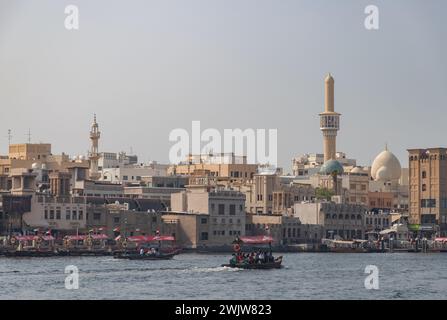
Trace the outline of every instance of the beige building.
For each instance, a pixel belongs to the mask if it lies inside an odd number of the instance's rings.
[[[155,235],[158,230],[163,235],[175,235],[177,231],[175,224],[164,224],[162,218],[162,212],[164,208],[161,202],[154,200],[146,200],[140,199],[136,200],[124,199],[114,202],[110,202],[104,199],[88,199],[87,208],[87,229],[98,229],[102,228],[102,232],[112,238],[118,233],[125,236],[146,235]],[[114,230],[118,230],[116,233]]]
[[[273,245],[281,245],[311,243],[319,243],[323,236],[323,230],[322,226],[314,224],[302,224],[299,218],[295,217],[281,215],[249,214],[248,213],[246,223],[246,234],[251,236],[262,235],[269,235],[273,237],[274,241]]]
[[[173,221],[177,219],[179,226],[180,233],[185,237],[189,237],[196,236],[186,241],[191,247],[204,246],[229,246],[236,236],[241,236],[245,234],[245,222],[246,218],[245,209],[245,195],[239,192],[230,190],[222,190],[201,186],[190,186],[184,191],[171,195],[171,209],[167,214],[166,220]]]
[[[348,194],[346,198],[348,204],[357,204],[361,205],[368,206],[369,202],[368,200],[369,192],[369,172],[359,167],[355,167],[344,174],[342,178],[342,186],[348,190]]]
[[[208,172],[211,177],[225,178],[231,181],[242,181],[248,179],[252,179],[256,173],[258,168],[258,164],[248,164],[245,156],[241,157],[238,157],[233,154],[221,154],[217,155],[190,155],[188,159],[184,162],[176,165],[172,165],[168,170],[168,174],[173,175],[193,175],[196,171]]]
[[[331,202],[320,202],[316,203],[295,203],[294,210],[294,216],[299,218],[302,224],[315,224],[323,226],[324,230],[324,237],[329,238],[334,236],[338,236],[346,240],[357,239],[364,239],[365,235],[365,216],[367,212],[367,207],[365,206],[348,204],[343,204]]]
[[[409,220],[410,226],[413,227],[413,231],[434,231],[439,227],[442,234],[445,236],[447,232],[447,148],[429,148],[427,149],[409,149],[409,183],[410,197]]]
[[[13,159],[35,161],[46,161],[51,154],[51,144],[41,144],[43,143],[37,144],[26,143],[22,144],[13,144],[9,145],[9,156],[8,154],[9,159]]]

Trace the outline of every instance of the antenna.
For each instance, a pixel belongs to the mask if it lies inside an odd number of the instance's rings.
[[[11,145],[12,136],[12,132],[11,129],[8,129],[8,145]]]
[[[31,132],[29,128],[28,130],[28,134],[27,132],[28,139],[28,143],[31,143]]]

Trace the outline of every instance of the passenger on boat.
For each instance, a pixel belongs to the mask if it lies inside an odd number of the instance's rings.
[[[144,255],[144,248],[140,248],[140,255]]]
[[[235,254],[233,252],[232,257],[230,260],[230,265],[235,266],[237,262],[237,259]]]

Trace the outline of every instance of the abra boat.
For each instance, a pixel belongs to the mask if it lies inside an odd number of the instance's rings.
[[[174,256],[178,254],[178,252],[165,253],[155,254],[141,254],[133,252],[129,253],[124,252],[123,254],[121,252],[114,255],[114,258],[118,259],[139,260],[169,260],[173,258]]]
[[[276,257],[274,262],[260,263],[256,263],[250,264],[251,263],[246,263],[238,264],[240,263],[234,264],[222,264],[222,267],[236,268],[245,269],[280,269],[282,266],[282,256]]]
[[[241,254],[243,244],[252,248],[258,245],[264,245],[268,244],[270,253],[272,252],[271,243],[273,242],[273,238],[270,236],[246,236],[242,237],[238,237],[233,243],[234,244],[233,248],[236,254]],[[220,266],[225,267],[233,268],[250,269],[280,269],[282,266],[282,256],[273,259],[273,261],[263,262],[265,261],[255,261],[251,262],[243,261],[245,262],[223,264]]]
[[[139,260],[167,260],[172,259],[175,255],[179,254],[181,250],[177,248],[169,247],[165,248],[161,245],[163,241],[175,241],[175,238],[171,236],[163,236],[158,235],[154,236],[132,236],[125,238],[117,237],[116,241],[120,242],[124,249],[125,250],[114,251],[114,258],[118,259]],[[133,248],[129,250],[128,245],[129,242],[134,244]]]

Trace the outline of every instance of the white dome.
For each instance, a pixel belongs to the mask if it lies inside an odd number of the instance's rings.
[[[401,175],[401,166],[399,161],[394,154],[387,150],[385,150],[378,155],[375,159],[372,165],[371,170],[371,175],[374,180],[379,181],[394,181],[400,179]]]

